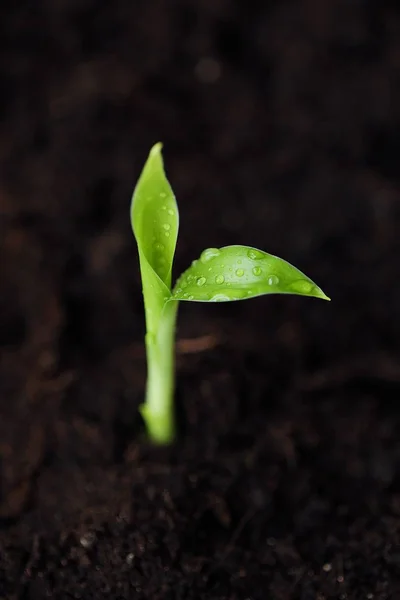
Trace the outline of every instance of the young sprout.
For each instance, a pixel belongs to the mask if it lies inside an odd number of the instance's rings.
[[[140,410],[150,438],[154,443],[167,444],[174,440],[175,432],[173,400],[175,374],[174,369],[174,341],[177,312],[179,301],[214,302],[225,302],[247,299],[266,294],[294,294],[330,300],[308,277],[284,260],[252,247],[239,245],[206,249],[177,280],[175,286],[171,289],[171,274],[178,233],[179,216],[176,200],[165,174],[161,152],[163,144],[157,143],[151,150],[133,194],[131,206],[131,222],[138,249],[143,291],[146,325],[145,339],[148,371],[145,401]]]

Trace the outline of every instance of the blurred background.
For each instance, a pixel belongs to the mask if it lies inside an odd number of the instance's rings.
[[[167,173],[177,197],[181,216],[176,261],[176,276],[206,247],[248,243],[284,258],[312,277],[332,299],[331,304],[293,297],[273,297],[221,306],[185,305],[180,312],[178,338],[178,407],[182,420],[181,463],[209,460],[211,485],[219,461],[233,461],[235,473],[243,471],[243,457],[257,442],[267,449],[256,478],[260,504],[260,485],[272,489],[264,470],[266,460],[291,466],[287,493],[295,498],[286,510],[293,515],[317,490],[334,505],[353,505],[380,521],[383,503],[394,519],[390,533],[378,534],[380,550],[399,542],[400,460],[398,395],[400,382],[399,256],[400,190],[400,10],[395,0],[344,0],[134,0],[41,0],[34,3],[3,0],[0,9],[0,518],[6,532],[12,526],[19,541],[80,527],[89,513],[92,522],[102,522],[131,502],[130,477],[137,459],[151,466],[153,458],[143,458],[141,426],[137,413],[145,382],[144,321],[136,247],[130,228],[129,208],[132,191],[152,143],[162,140]],[[232,500],[236,525],[248,509]],[[380,591],[360,576],[367,592],[386,599]],[[356,503],[371,494],[374,500],[363,509]],[[135,493],[149,503],[145,483]],[[173,453],[156,459],[181,464]],[[371,572],[371,563],[364,557],[360,572]],[[157,491],[173,484],[169,483],[153,483]],[[282,519],[288,532],[295,521]],[[323,541],[317,547],[322,558],[326,547]],[[358,588],[351,578],[347,594]]]

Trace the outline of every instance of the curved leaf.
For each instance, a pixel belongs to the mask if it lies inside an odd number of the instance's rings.
[[[211,248],[204,250],[199,260],[195,260],[177,281],[173,291],[173,299],[206,302],[220,302],[246,299],[266,294],[292,294],[315,297],[330,300],[315,283],[300,271],[282,259],[251,247],[234,245],[219,249]]]
[[[171,273],[179,226],[179,216],[178,209],[174,194],[165,174],[161,152],[162,144],[158,143],[153,146],[134,191],[131,206],[131,221],[134,234],[137,242],[141,264],[145,260],[165,286],[170,290],[171,284]]]

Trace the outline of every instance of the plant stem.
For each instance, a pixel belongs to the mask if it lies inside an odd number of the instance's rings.
[[[155,333],[149,332],[146,336],[146,343],[147,363],[148,367],[145,402],[140,408],[141,414],[145,422],[148,434],[152,442],[159,444],[168,444],[172,442],[175,436],[175,419],[173,401],[175,382],[175,332],[177,313],[179,302],[175,301],[168,301],[165,305]]]

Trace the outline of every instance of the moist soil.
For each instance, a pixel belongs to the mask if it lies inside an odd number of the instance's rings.
[[[400,597],[400,365],[399,206],[400,102],[398,70],[400,18],[396,2],[260,2],[196,1],[96,3],[92,0],[2,4],[0,23],[1,312],[0,327],[0,599],[38,600],[42,598],[246,600],[393,600]],[[151,144],[164,140],[166,167],[180,203],[181,229],[175,264],[178,275],[205,247],[244,243],[287,258],[317,281],[333,301],[329,303],[297,297],[273,296],[224,305],[182,304],[178,324],[176,409],[179,431],[174,446],[156,449],[147,442],[137,409],[143,398],[146,373],[143,310],[136,249],[129,222],[130,195]]]

